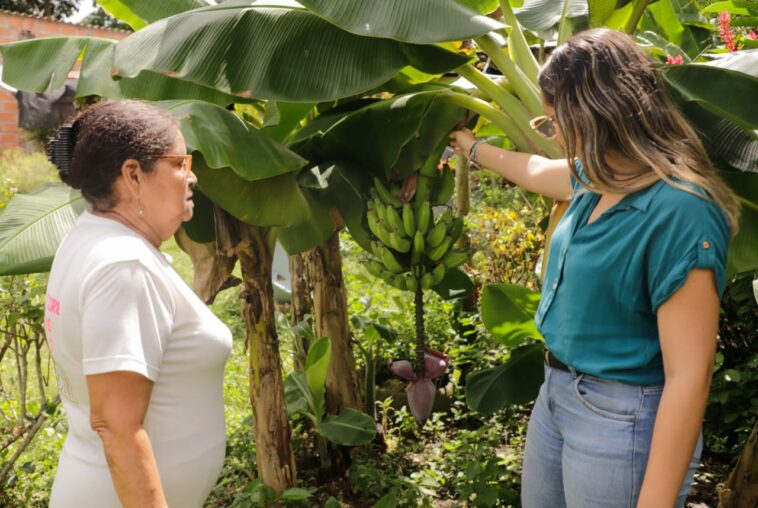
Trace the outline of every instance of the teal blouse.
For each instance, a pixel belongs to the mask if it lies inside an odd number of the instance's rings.
[[[658,307],[680,288],[693,268],[712,269],[720,294],[726,283],[725,269],[730,232],[725,214],[715,203],[660,181],[640,191],[628,195],[589,225],[587,221],[600,196],[584,189],[572,178],[575,196],[553,234],[541,298],[535,321],[549,348],[558,359],[584,373],[637,385],[662,384],[664,377],[656,314]],[[580,178],[584,178],[581,163],[576,162]]]

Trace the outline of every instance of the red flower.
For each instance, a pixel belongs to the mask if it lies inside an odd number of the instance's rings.
[[[738,48],[732,31],[731,30],[730,25],[731,19],[728,11],[723,11],[719,16],[719,34],[725,46],[729,52],[735,52]]]
[[[748,35],[749,35],[750,39],[754,40],[758,40],[758,34],[756,34],[756,32],[752,30],[751,29]]]
[[[667,64],[683,64],[683,59],[681,55],[676,55],[678,56],[667,56]]]

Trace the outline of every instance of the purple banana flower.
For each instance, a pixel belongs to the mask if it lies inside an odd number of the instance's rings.
[[[423,425],[431,413],[436,391],[434,384],[431,380],[440,376],[445,372],[448,365],[449,356],[430,348],[425,348],[424,359],[424,378],[418,378],[411,363],[405,359],[396,361],[388,360],[388,367],[392,373],[410,382],[406,389],[410,411],[419,425]]]

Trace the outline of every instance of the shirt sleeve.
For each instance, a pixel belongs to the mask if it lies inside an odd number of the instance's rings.
[[[84,375],[88,375],[119,371],[130,371],[138,373],[155,382],[157,378],[173,319],[173,302],[169,289],[140,262],[134,260],[117,262],[100,270],[88,280],[83,296],[82,309],[82,359]]]
[[[726,283],[726,263],[730,234],[730,230],[725,215],[715,203],[694,195],[682,192],[678,197],[666,203],[667,209],[666,216],[657,222],[658,226],[653,233],[651,243],[647,253],[647,281],[652,308],[654,312],[683,285],[692,269],[696,268],[709,269],[713,271],[719,294],[723,293]]]

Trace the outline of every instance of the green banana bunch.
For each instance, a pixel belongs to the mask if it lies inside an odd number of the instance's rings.
[[[455,177],[450,167],[446,165],[442,172],[442,173],[432,190],[431,202],[434,206],[447,204],[452,196],[455,189]]]
[[[386,268],[386,269],[395,274],[398,274],[406,271],[406,268],[398,262],[394,255],[389,249],[382,245],[379,250],[380,254],[379,258],[382,262]]]

